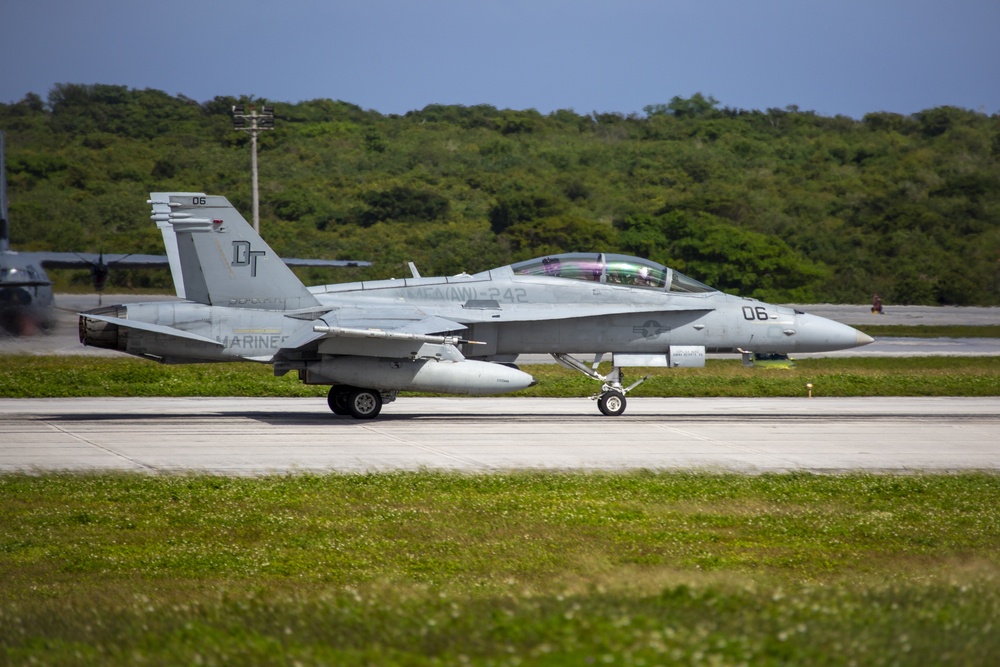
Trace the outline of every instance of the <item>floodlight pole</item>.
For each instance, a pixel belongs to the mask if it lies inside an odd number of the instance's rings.
[[[258,115],[254,105],[250,105],[250,114],[246,113],[245,105],[234,105],[232,108],[234,129],[247,132],[251,137],[251,152],[253,228],[259,235],[259,206],[258,183],[257,138],[260,131],[274,129],[274,107],[270,105],[263,105],[262,110]]]

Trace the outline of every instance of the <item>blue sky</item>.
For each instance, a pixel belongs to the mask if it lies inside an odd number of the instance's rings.
[[[828,116],[842,114],[857,118],[875,110],[908,114],[948,104],[991,114],[1000,113],[1000,0],[684,0],[492,0],[355,0],[245,0],[241,2],[202,0],[8,0],[0,13],[0,102],[16,102],[32,91],[45,98],[56,83],[99,83],[158,89],[204,102],[218,95],[255,96],[279,103],[321,98],[339,99],[382,112],[400,114],[432,104],[489,104],[500,108],[641,113],[644,106],[699,92],[715,97],[722,106],[762,109],[792,105]]]

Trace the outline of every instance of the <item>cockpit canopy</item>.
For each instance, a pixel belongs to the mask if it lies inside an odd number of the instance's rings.
[[[626,255],[598,253],[567,253],[528,260],[510,265],[516,275],[542,275],[609,284],[614,284],[683,293],[712,292],[716,290],[679,272],[652,261]]]

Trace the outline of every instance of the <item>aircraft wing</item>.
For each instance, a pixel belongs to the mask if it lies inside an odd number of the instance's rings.
[[[102,263],[117,268],[127,269],[159,266],[168,267],[167,257],[159,255],[131,254],[112,254],[61,252],[33,252],[32,255],[46,268],[62,269],[67,268],[89,268]]]
[[[710,304],[694,307],[690,304],[651,307],[647,304],[639,305],[606,304],[598,306],[586,306],[563,311],[550,306],[485,309],[464,309],[447,313],[449,317],[428,314],[416,306],[331,307],[328,312],[313,320],[285,342],[278,357],[294,351],[319,349],[323,354],[347,354],[363,356],[411,356],[413,349],[405,350],[407,342],[437,343],[445,339],[454,343],[463,342],[453,334],[468,329],[466,325],[481,322],[527,322],[625,314],[643,317],[661,316],[666,312],[694,317],[714,309]]]
[[[97,253],[51,252],[31,252],[44,267],[60,269],[73,268],[89,268],[102,263],[112,268],[127,269],[158,267],[169,267],[168,256],[163,255],[106,253],[102,255]],[[291,267],[359,267],[370,266],[372,262],[355,260],[340,260],[285,258],[284,263]]]
[[[315,259],[283,258],[283,262],[288,266],[293,267],[364,267],[371,266],[371,262],[358,260],[337,260]]]
[[[685,313],[699,314],[715,310],[716,304],[666,304],[653,306],[649,304],[624,304],[575,305],[567,308],[554,307],[550,304],[546,304],[478,309],[463,309],[460,313],[456,312],[451,313],[456,321],[469,324],[480,322],[527,322],[570,319],[608,315],[634,315],[638,316],[668,313],[681,315]]]
[[[374,329],[416,334],[435,334],[463,330],[465,326],[451,319],[434,315],[429,315],[421,308],[405,305],[389,306],[332,308],[325,314],[315,320],[313,324],[337,328],[356,329]]]
[[[460,340],[457,336],[443,335],[465,329],[463,324],[438,316],[429,316],[415,307],[343,308],[333,310],[314,320],[285,342],[278,356],[294,351],[318,348],[321,353],[361,356],[386,357],[462,357],[455,346]]]

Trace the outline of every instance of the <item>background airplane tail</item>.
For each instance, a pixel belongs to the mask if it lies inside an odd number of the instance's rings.
[[[293,310],[318,306],[317,300],[225,197],[196,193],[175,192],[171,193],[151,193],[152,217],[162,232],[178,297],[209,305],[271,310]]]

